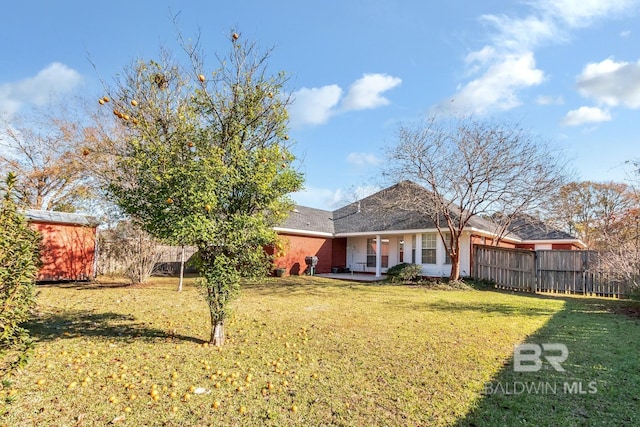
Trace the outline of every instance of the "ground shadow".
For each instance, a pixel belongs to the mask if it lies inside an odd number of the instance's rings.
[[[87,337],[113,338],[124,340],[133,340],[137,339],[150,340],[164,340],[171,339],[201,343],[205,342],[198,338],[171,333],[160,329],[150,327],[141,322],[137,322],[135,317],[112,312],[102,313],[97,313],[87,310],[67,310],[59,313],[39,313],[26,323],[26,327],[30,332],[31,336],[37,341],[49,341],[73,338],[80,336]]]
[[[566,315],[551,308],[546,308],[532,305],[528,306],[519,302],[516,304],[498,303],[469,304],[458,302],[454,302],[443,298],[436,301],[432,301],[421,303],[417,303],[410,301],[403,302],[417,309],[441,310],[445,312],[470,311],[474,311],[487,313],[512,314],[537,316],[544,315],[554,315],[562,316]],[[522,299],[531,299],[532,302],[546,299],[558,301],[563,301],[565,304],[572,303],[571,311],[606,312],[611,313],[619,311],[618,308],[622,302],[618,300],[605,300],[601,298],[579,298],[556,294],[552,295],[520,293],[516,295]],[[491,292],[513,295],[515,293],[508,291],[496,290]],[[581,308],[575,305],[576,301],[578,301]]]
[[[340,289],[363,290],[367,287],[372,286],[377,286],[372,282],[357,282],[342,280],[330,279],[317,276],[289,276],[281,278],[269,278],[243,283],[242,287],[249,289],[260,294],[277,295],[284,295],[302,293],[309,295],[326,295],[327,290]]]
[[[539,370],[523,371],[515,365],[513,355],[498,373],[485,384],[481,397],[474,406],[455,426],[513,426],[517,425],[556,426],[616,425],[623,426],[639,425],[640,415],[636,409],[639,401],[640,389],[640,359],[636,356],[640,351],[640,321],[614,313],[617,307],[625,302],[590,298],[531,295],[527,298],[561,298],[565,303],[563,309],[551,317],[547,324],[524,341],[539,347],[541,351],[539,359],[542,363]],[[556,370],[545,356],[562,356],[559,351],[543,350],[541,344],[563,344],[568,351],[567,359],[560,364],[564,371]]]

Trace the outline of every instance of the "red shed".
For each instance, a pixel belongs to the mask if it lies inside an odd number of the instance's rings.
[[[32,210],[26,210],[25,215],[31,227],[39,232],[42,236],[41,253],[42,265],[37,277],[37,281],[78,281],[89,280],[95,277],[96,271],[96,237],[98,222],[94,217],[72,213]]]

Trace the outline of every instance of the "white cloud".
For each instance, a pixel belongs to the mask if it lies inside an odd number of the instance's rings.
[[[480,113],[498,110],[507,110],[520,105],[519,94],[521,90],[540,84],[544,80],[545,72],[536,68],[534,54],[539,47],[545,44],[555,44],[567,41],[571,35],[571,31],[591,25],[598,20],[619,16],[628,11],[633,11],[640,0],[542,0],[525,2],[531,6],[528,13],[522,16],[518,16],[487,14],[480,17],[481,21],[494,29],[489,35],[491,43],[467,55],[466,59],[468,82],[459,86],[457,93],[441,103],[437,108],[451,112],[455,111]]]
[[[524,18],[514,18],[504,15],[483,15],[480,19],[486,23],[490,24],[498,30],[493,36],[493,43],[497,50],[514,52],[531,50],[543,42],[558,35],[557,28],[552,21],[544,18],[531,15]]]
[[[620,33],[620,37],[624,38],[628,38],[631,34],[631,31],[629,30],[625,30]]]
[[[358,166],[374,166],[378,165],[382,162],[378,157],[373,154],[369,153],[357,152],[353,152],[348,155],[346,159],[348,163]]]
[[[319,125],[325,123],[334,115],[348,111],[370,109],[388,105],[390,101],[381,94],[400,84],[401,79],[384,74],[365,74],[362,78],[358,79],[351,85],[347,94],[343,98],[343,89],[334,84],[316,88],[303,88],[293,94],[295,99],[289,109],[289,113],[292,127],[299,127],[309,125]]]
[[[635,109],[640,107],[640,61],[635,63],[621,62],[616,62],[611,59],[607,59],[598,63],[593,63],[587,64],[580,75],[577,78],[577,83],[580,94],[586,97],[594,99],[600,103],[612,107],[620,105]]]
[[[374,186],[364,185],[345,190],[340,188],[334,190],[330,189],[310,186],[301,191],[292,194],[292,197],[296,204],[319,209],[334,210],[368,196],[380,190],[380,187]]]
[[[344,111],[370,109],[389,104],[389,100],[382,96],[383,93],[397,86],[401,83],[401,79],[384,74],[366,74],[351,85],[347,94],[342,103],[342,107]]]
[[[341,189],[334,190],[310,186],[306,186],[304,190],[293,193],[292,197],[296,204],[319,209],[331,210],[335,209],[340,202],[344,199],[344,191]]]
[[[576,126],[588,123],[599,123],[609,121],[611,120],[611,115],[608,111],[595,107],[588,107],[584,106],[574,110],[569,111],[562,121],[563,124],[569,126]]]
[[[441,108],[461,110],[464,112],[483,113],[493,109],[506,110],[516,107],[521,103],[517,95],[517,91],[523,88],[538,85],[543,81],[544,75],[542,71],[536,68],[532,51],[521,54],[506,55],[489,66],[482,76],[468,83],[453,96],[453,101],[450,105],[442,104]]]
[[[53,97],[72,92],[72,91],[80,86],[83,80],[82,76],[76,71],[63,64],[55,62],[51,64],[33,76],[17,82],[0,84],[0,112],[12,114],[18,111],[23,105],[28,104],[42,105],[46,103]]]
[[[549,95],[540,95],[536,97],[536,103],[540,105],[562,105],[564,102],[564,98],[561,96],[554,97]]]
[[[573,28],[583,28],[592,24],[596,19],[614,17],[619,15],[632,8],[638,3],[637,0],[609,0],[605,1],[599,0],[544,0],[537,3],[537,7],[541,10],[544,15],[551,19],[556,19]]]
[[[291,118],[291,125],[295,127],[307,125],[316,125],[324,123],[334,114],[333,109],[338,103],[342,94],[342,89],[336,85],[330,85],[319,88],[303,88],[294,93],[294,100],[289,109],[289,113]]]

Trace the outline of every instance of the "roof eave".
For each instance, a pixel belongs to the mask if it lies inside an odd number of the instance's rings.
[[[316,231],[309,230],[305,230],[289,228],[278,227],[274,227],[274,231],[281,233],[299,235],[318,237],[334,238],[335,236],[333,233]]]
[[[572,244],[580,247],[586,250],[587,245],[579,239],[529,239],[527,240],[523,240],[519,243],[524,244]]]

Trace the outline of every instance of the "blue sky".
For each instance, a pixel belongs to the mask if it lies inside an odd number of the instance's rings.
[[[330,210],[380,186],[379,169],[384,166],[384,147],[394,143],[398,126],[434,114],[467,113],[518,122],[563,152],[580,180],[623,181],[629,176],[624,161],[640,158],[640,0],[421,1],[417,0],[232,1],[99,1],[39,1],[1,2],[0,15],[4,18],[0,30],[0,110],[11,115],[52,96],[63,97],[78,93],[102,95],[100,82],[91,60],[107,82],[134,58],[156,58],[160,44],[178,51],[175,29],[169,17],[180,11],[179,26],[187,37],[202,32],[202,42],[210,58],[228,48],[228,36],[232,28],[265,48],[274,47],[269,69],[288,73],[296,102],[291,107],[291,134],[306,180],[306,190],[293,196],[298,203]]]

